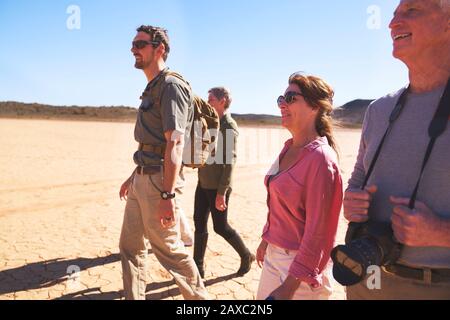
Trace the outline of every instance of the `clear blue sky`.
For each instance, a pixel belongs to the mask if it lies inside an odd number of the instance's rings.
[[[183,74],[190,82],[195,92],[205,98],[210,87],[224,85],[231,89],[234,99],[232,112],[278,114],[275,98],[286,89],[288,75],[300,70],[321,76],[333,86],[336,92],[335,103],[338,106],[357,98],[376,98],[399,88],[407,83],[406,67],[391,56],[392,48],[388,25],[398,0],[226,0],[145,0],[0,0],[0,101],[8,100],[45,103],[57,105],[117,105],[138,106],[140,94],[147,82],[141,71],[134,69],[134,60],[130,52],[130,44],[137,27],[143,23],[162,26],[169,30],[172,51],[167,62],[170,68]],[[69,5],[76,5],[81,9],[80,29],[68,30],[66,23],[70,15],[66,12]],[[367,23],[377,17],[367,11],[372,4],[380,9],[380,29],[368,28]]]

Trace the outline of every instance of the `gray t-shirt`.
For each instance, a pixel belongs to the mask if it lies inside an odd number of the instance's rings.
[[[139,143],[147,144],[155,146],[160,146],[166,143],[164,132],[170,131],[174,131],[180,134],[184,134],[186,139],[188,137],[192,126],[193,116],[192,94],[189,86],[181,80],[173,76],[168,75],[163,86],[162,96],[157,98],[161,100],[161,108],[154,108],[155,101],[152,101],[152,97],[148,95],[143,97],[142,103],[139,108],[135,128],[135,140]],[[151,152],[137,151],[134,155],[134,162],[139,166],[158,165],[162,165],[164,159],[159,155]],[[157,83],[167,69],[165,69],[154,79],[148,84],[146,89],[149,89]]]
[[[390,222],[393,207],[389,200],[390,196],[410,198],[416,185],[425,153],[430,139],[428,135],[428,128],[437,109],[445,87],[441,87],[435,90],[421,94],[409,93],[404,109],[394,124],[392,130],[386,139],[372,174],[367,185],[378,185],[378,190],[374,196],[369,212],[370,218],[379,221]],[[446,130],[437,140],[427,165],[418,191],[417,200],[426,203],[434,213],[444,218],[450,218],[450,125]],[[400,95],[404,89],[389,95],[372,102],[366,113],[357,161],[348,186],[355,188],[360,187],[378,146],[388,126],[390,115]],[[399,263],[411,266],[437,268],[450,268],[450,248],[430,247],[421,248],[404,246]]]

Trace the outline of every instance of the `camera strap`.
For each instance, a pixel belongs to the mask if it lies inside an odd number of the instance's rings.
[[[364,190],[373,171],[375,165],[381,152],[382,147],[386,139],[392,128],[394,123],[398,118],[405,105],[407,95],[409,91],[410,87],[408,86],[402,93],[397,102],[389,118],[389,124],[387,129],[381,140],[380,144],[378,146],[370,165],[361,189]]]
[[[414,210],[418,190],[426,165],[427,164],[434,146],[437,139],[446,129],[450,114],[450,80],[449,78],[447,85],[436,112],[429,126],[428,132],[430,139],[423,161],[419,177],[409,203],[409,208]],[[404,90],[399,98],[395,107],[389,118],[389,125],[378,147],[370,165],[361,189],[365,188],[372,173],[376,162],[381,152],[382,147],[393,126],[394,122],[397,120],[403,109],[406,103],[407,95],[410,89],[410,86]]]

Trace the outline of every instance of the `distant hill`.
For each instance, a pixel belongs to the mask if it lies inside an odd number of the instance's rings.
[[[261,125],[280,126],[281,124],[281,117],[279,116],[260,114],[236,114],[232,113],[232,116],[236,121],[239,125]]]
[[[91,107],[85,106],[55,106],[33,103],[32,104],[9,101],[7,102],[0,102],[0,118],[7,118],[51,119],[72,120],[103,121],[135,122],[137,109],[132,107],[120,106]],[[370,104],[371,100],[354,100],[334,110],[333,116],[343,127],[357,127],[361,126],[366,108]],[[246,125],[277,126],[281,124],[281,119],[279,116],[259,114],[231,114],[240,125]]]
[[[136,118],[136,109],[134,108],[122,106],[114,107],[101,107],[67,106],[53,106],[34,103],[31,104],[16,102],[7,101],[9,102],[0,102],[0,117],[17,118],[48,119],[86,120],[115,121],[134,121]]]
[[[0,117],[7,118],[51,119],[72,120],[105,121],[133,122],[136,120],[137,110],[136,108],[122,106],[108,107],[67,106],[53,106],[34,103],[30,104],[26,103],[7,101],[9,102],[0,102]],[[240,125],[281,125],[281,120],[280,116],[250,114],[231,114]]]
[[[363,122],[366,110],[369,105],[373,100],[368,100],[358,99],[347,103],[340,107],[333,110],[333,117],[341,126],[348,127],[361,127]]]

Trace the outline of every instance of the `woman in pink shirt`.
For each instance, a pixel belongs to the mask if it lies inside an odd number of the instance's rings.
[[[284,95],[279,97],[277,102],[282,114],[282,125],[291,132],[292,138],[287,141],[276,162],[264,180],[267,190],[268,216],[256,257],[258,263],[263,268],[257,295],[257,299],[265,299],[269,297],[277,300],[328,299],[331,294],[331,287],[326,266],[330,260],[330,253],[333,247],[343,198],[343,188],[337,156],[335,139],[332,133],[332,122],[331,118],[333,93],[332,87],[319,78],[296,73],[289,78],[289,85]]]

